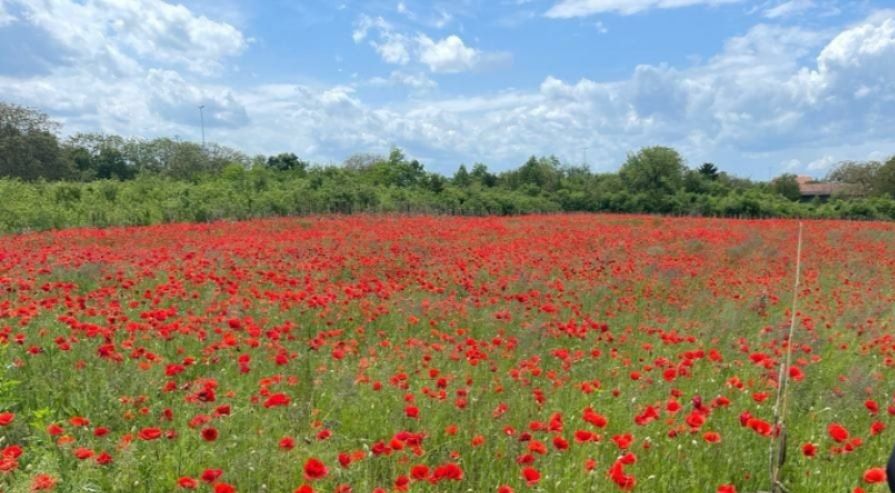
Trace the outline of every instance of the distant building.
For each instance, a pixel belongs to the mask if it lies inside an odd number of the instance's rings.
[[[833,182],[823,182],[817,181],[808,176],[798,176],[797,180],[802,201],[808,201],[816,198],[824,202],[834,196],[847,195],[850,188],[848,184]]]

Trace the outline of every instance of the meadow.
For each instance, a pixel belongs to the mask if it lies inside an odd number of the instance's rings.
[[[533,492],[610,491],[750,493],[767,490],[778,370],[786,353],[796,260],[798,221],[571,214],[496,218],[381,216],[314,217],[101,229],[86,228],[0,236],[0,491],[119,492]],[[881,470],[895,441],[895,353],[895,223],[806,221],[785,424],[787,453],[780,479],[790,492],[886,492]]]

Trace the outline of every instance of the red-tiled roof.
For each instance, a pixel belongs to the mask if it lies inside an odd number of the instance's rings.
[[[799,185],[800,192],[803,197],[814,196],[831,196],[835,194],[846,192],[849,188],[848,184],[832,182],[816,182],[813,178],[805,176],[800,176],[796,178]]]

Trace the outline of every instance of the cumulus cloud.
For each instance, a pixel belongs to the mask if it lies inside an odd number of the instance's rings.
[[[464,42],[458,36],[452,35],[438,41],[434,41],[426,35],[419,35],[417,39],[420,52],[420,61],[428,66],[432,72],[455,73],[474,69],[481,59],[481,55],[479,51],[466,46]]]
[[[713,6],[738,2],[742,0],[560,0],[549,9],[545,15],[554,18],[570,18],[588,16],[603,13],[616,13],[624,15],[630,15],[653,9],[668,9],[702,5]]]
[[[42,30],[68,52],[73,60],[89,60],[102,64],[106,68],[122,73],[132,73],[139,69],[138,59],[173,65],[197,72],[208,73],[219,70],[223,59],[240,53],[248,43],[241,32],[229,24],[215,21],[194,13],[182,5],[171,4],[160,0],[136,0],[124,2],[112,0],[88,0],[84,2],[69,0],[5,0],[10,4],[19,7],[24,21]]]
[[[36,40],[26,47],[33,66],[7,71],[0,76],[0,93],[7,99],[47,109],[73,131],[107,131],[133,135],[170,135],[183,132],[187,126],[199,126],[198,105],[205,105],[207,126],[233,128],[248,124],[247,113],[232,90],[195,80],[219,73],[226,58],[239,54],[248,42],[240,31],[228,24],[211,20],[184,7],[157,0],[137,0],[125,2],[110,0],[89,0],[82,2],[67,0],[1,0],[6,6],[13,5],[19,19],[15,24],[16,31]],[[0,50],[22,49],[6,44]]]
[[[404,66],[412,61],[426,65],[432,73],[458,73],[472,70],[492,68],[510,63],[512,57],[507,53],[485,52],[469,46],[457,35],[450,35],[442,39],[435,40],[422,33],[413,36],[400,32],[390,23],[381,17],[374,18],[364,15],[357,21],[352,37],[355,43],[360,43],[370,38],[369,43],[386,63]]]

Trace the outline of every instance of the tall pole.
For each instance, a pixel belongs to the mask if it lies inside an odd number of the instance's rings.
[[[585,167],[588,167],[587,151],[591,148],[588,146],[586,147],[581,148],[583,155],[583,163]]]
[[[204,125],[204,111],[205,105],[201,105],[197,108],[199,108],[200,114],[201,129],[202,141],[202,147],[205,148],[206,146],[205,132]]]

